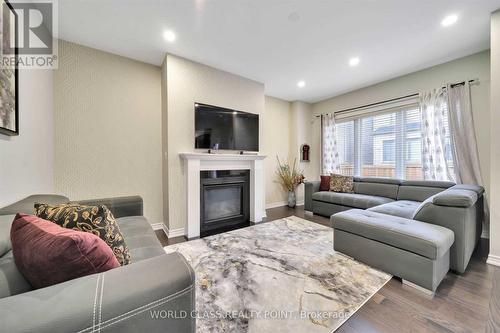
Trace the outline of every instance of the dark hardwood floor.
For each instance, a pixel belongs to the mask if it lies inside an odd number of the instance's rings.
[[[412,288],[402,284],[398,279],[394,278],[390,281],[335,332],[352,333],[392,332],[398,333],[416,332],[500,332],[500,268],[486,264],[486,259],[488,252],[488,240],[481,239],[466,272],[460,276],[450,272],[438,288],[436,295],[432,298]],[[293,215],[330,227],[329,219],[321,216],[306,214],[301,205],[294,209],[282,207],[267,210],[267,217],[266,222]],[[161,230],[156,233],[164,246],[180,242],[186,241],[184,237],[177,237],[169,240]]]
[[[187,241],[187,239],[186,238],[182,236],[180,237],[168,238],[163,230],[155,230],[156,235],[160,242],[161,242],[162,246],[166,246]]]

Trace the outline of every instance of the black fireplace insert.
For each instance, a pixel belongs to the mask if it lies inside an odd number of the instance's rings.
[[[251,223],[249,221],[250,215],[249,207],[250,203],[249,198],[250,194],[249,181],[250,174],[249,170],[220,170],[216,171],[200,171],[200,236],[203,237],[247,226]]]

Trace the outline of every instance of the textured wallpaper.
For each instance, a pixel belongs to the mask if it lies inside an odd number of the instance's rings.
[[[164,65],[164,73],[166,77],[166,85],[168,117],[166,121],[168,129],[167,147],[163,151],[169,155],[165,167],[168,174],[168,227],[172,230],[184,228],[187,220],[186,186],[182,162],[179,153],[194,151],[194,103],[198,102],[230,108],[260,114],[260,129],[265,120],[264,105],[264,85],[260,83],[179,57],[167,55]],[[260,142],[262,142],[263,134],[261,129],[260,134]]]
[[[21,69],[19,73],[19,99],[20,135],[11,137],[0,134],[0,207],[14,202],[34,193],[52,193],[54,189],[53,165],[54,161],[53,107],[53,70]]]
[[[145,214],[151,224],[163,222],[162,190],[161,87],[161,69],[157,67],[64,41],[59,42],[59,69],[54,72],[55,142],[55,191],[65,193],[73,200],[103,197],[133,195],[140,195],[144,198]]]

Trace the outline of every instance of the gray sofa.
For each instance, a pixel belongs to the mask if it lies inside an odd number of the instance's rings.
[[[468,185],[456,185],[450,182],[424,181],[404,181],[396,179],[354,177],[354,193],[340,193],[319,191],[319,181],[305,183],[305,209],[319,215],[331,217],[332,225],[334,229],[334,245],[335,249],[396,275],[405,278],[431,290],[435,289],[448,270],[447,266],[458,273],[464,273],[481,232],[483,213],[483,187]],[[415,263],[424,258],[425,264],[419,266]],[[424,272],[415,278],[414,272],[419,270]],[[416,255],[415,260],[409,258]],[[389,261],[386,256],[391,256]]]
[[[181,255],[165,253],[148,221],[143,216],[143,206],[141,197],[129,197],[82,201],[78,201],[83,204],[104,204],[108,206],[116,218],[121,231],[131,252],[132,263],[103,273],[86,276],[45,288],[34,290],[19,272],[16,267],[10,246],[10,228],[15,214],[19,212],[33,214],[33,203],[40,202],[56,204],[70,201],[67,197],[56,195],[33,195],[14,204],[0,209],[0,303],[1,331],[10,332],[128,332],[195,332],[195,318],[190,316],[179,318],[180,311],[190,314],[195,308],[194,272]],[[165,316],[168,311],[177,311],[177,317]],[[153,318],[152,311],[161,311],[159,318]]]

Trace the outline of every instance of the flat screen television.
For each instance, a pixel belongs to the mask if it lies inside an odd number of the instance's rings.
[[[195,148],[204,149],[217,149],[247,151],[259,151],[259,115],[230,109],[198,103],[195,103]]]

